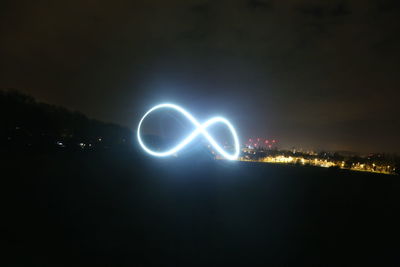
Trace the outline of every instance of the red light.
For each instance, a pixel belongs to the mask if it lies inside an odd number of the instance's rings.
[[[266,140],[265,143],[268,144],[269,142],[270,141]]]
[[[275,140],[272,140],[273,143],[275,143]]]

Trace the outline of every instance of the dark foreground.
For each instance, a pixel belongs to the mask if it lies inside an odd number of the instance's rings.
[[[2,162],[1,188],[3,199],[2,221],[6,224],[5,233],[6,250],[1,265],[84,266],[95,264],[113,266],[346,266],[363,266],[367,264],[379,266],[398,266],[400,262],[400,242],[398,214],[400,210],[400,177],[315,168],[282,166],[262,164],[217,162],[193,158],[187,161],[146,159],[134,152],[114,152],[82,153],[57,153],[50,155],[3,155]]]

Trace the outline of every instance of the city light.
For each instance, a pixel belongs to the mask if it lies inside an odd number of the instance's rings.
[[[396,168],[395,166],[388,165],[383,162],[379,164],[369,161],[365,161],[364,163],[358,162],[351,162],[352,158],[345,158],[341,157],[337,158],[330,156],[325,153],[323,155],[319,155],[313,151],[301,152],[282,150],[276,150],[272,151],[264,149],[260,149],[253,147],[244,147],[242,150],[242,156],[237,160],[244,161],[259,162],[277,164],[282,164],[306,166],[314,166],[326,168],[333,168],[346,169],[356,171],[379,173],[384,174],[395,174]]]
[[[240,146],[238,137],[236,132],[234,128],[230,122],[226,119],[222,117],[214,117],[205,122],[206,123],[201,124],[188,112],[179,106],[172,104],[167,103],[161,104],[155,106],[146,112],[140,121],[137,130],[137,138],[140,145],[145,151],[151,155],[159,157],[164,157],[172,155],[176,153],[182,149],[200,134],[202,134],[216,150],[217,152],[225,158],[230,160],[234,160],[238,158],[240,151]],[[196,129],[184,139],[178,145],[167,151],[159,152],[152,150],[145,145],[142,139],[141,134],[141,126],[145,118],[151,113],[156,110],[165,108],[172,109],[179,112],[187,118],[192,124],[196,126]],[[222,123],[226,125],[230,131],[233,137],[235,150],[234,154],[230,154],[223,150],[206,130],[209,127],[216,123]]]

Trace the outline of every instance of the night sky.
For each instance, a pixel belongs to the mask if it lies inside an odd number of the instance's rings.
[[[400,86],[400,1],[366,0],[300,1],[234,0],[208,1],[195,0],[103,1],[72,0],[66,1],[2,1],[0,5],[0,88],[15,88],[34,96],[41,101],[80,111],[92,118],[118,123],[134,129],[141,115],[155,103],[170,101],[186,106],[200,121],[215,115],[225,115],[237,128],[242,141],[250,137],[272,137],[278,139],[281,147],[313,149],[344,150],[362,152],[400,152],[399,90]]]

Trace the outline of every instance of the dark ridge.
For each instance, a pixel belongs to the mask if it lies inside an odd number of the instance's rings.
[[[79,144],[85,144],[86,148],[98,148],[121,146],[131,143],[132,135],[130,130],[121,126],[111,123],[106,123],[96,120],[87,118],[84,114],[75,111],[71,111],[65,108],[38,102],[32,97],[12,89],[4,89],[0,91],[0,116],[2,124],[2,129],[0,137],[0,143],[2,148],[6,148],[15,149],[16,147],[21,148],[41,150],[49,150],[57,148],[57,142],[60,146],[70,149],[78,148]]]

